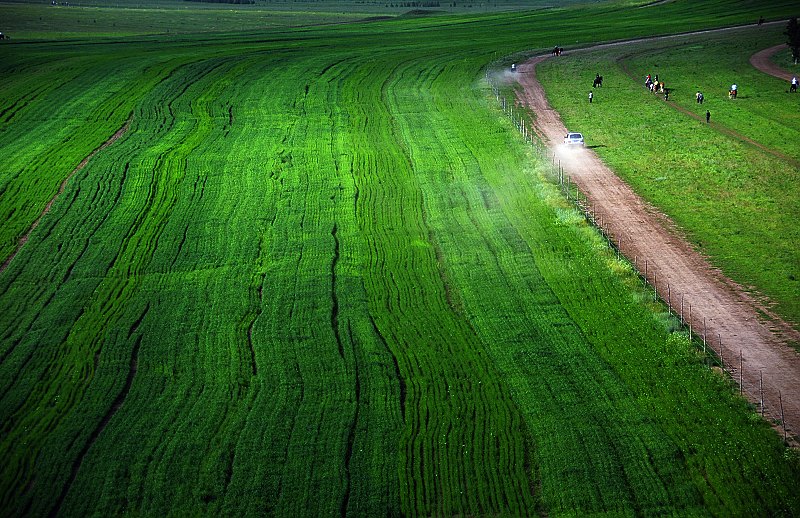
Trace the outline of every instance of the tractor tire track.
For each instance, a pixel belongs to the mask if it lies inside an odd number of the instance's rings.
[[[348,323],[348,332],[349,342],[352,348],[353,360],[354,388],[354,409],[352,418],[349,425],[346,442],[346,448],[344,460],[344,480],[345,486],[343,496],[340,505],[340,517],[345,518],[348,514],[348,510],[353,483],[352,481],[351,466],[357,429],[359,425],[360,411],[362,403],[361,398],[361,384],[358,354],[355,341],[350,324]]]
[[[664,300],[685,294],[693,307],[690,323],[695,331],[705,328],[711,346],[728,360],[742,356],[743,370],[734,377],[742,376],[744,392],[750,401],[759,406],[759,374],[763,373],[766,414],[773,418],[781,416],[777,406],[782,400],[785,426],[789,436],[800,434],[800,354],[788,344],[800,342],[800,332],[772,312],[766,303],[726,277],[692,246],[667,217],[643,200],[590,150],[585,150],[580,157],[569,159],[563,156],[562,165],[588,199],[598,218],[607,223],[609,237],[617,243],[622,235],[621,252],[629,258],[649,259],[648,276]],[[543,55],[532,58],[520,66],[518,100],[535,114],[534,131],[554,152],[566,130],[557,112],[549,105],[535,72],[536,65],[550,56]]]
[[[68,183],[74,175],[81,171],[96,154],[113,144],[127,132],[133,119],[133,114],[131,114],[123,126],[101,145],[96,148],[77,165],[62,182],[57,192],[48,202],[39,216],[30,226],[24,234],[20,237],[16,248],[0,267],[0,274],[2,274],[18,254],[28,241],[33,231],[37,228],[44,216],[48,214],[56,200],[62,195],[65,190]]]
[[[59,515],[63,503],[72,486],[89,451],[115,415],[124,403],[129,393],[138,370],[139,352],[143,335],[139,334],[136,338],[130,355],[129,370],[124,384],[111,406],[91,434],[73,464],[69,477],[48,516],[52,518]],[[150,307],[148,303],[139,317],[129,331],[128,338],[134,335],[149,311]]]

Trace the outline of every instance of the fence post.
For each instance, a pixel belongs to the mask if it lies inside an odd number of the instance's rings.
[[[692,306],[693,305],[689,304],[689,315],[688,319],[689,329],[689,338],[690,342],[691,342],[693,338],[692,327]]]
[[[656,301],[657,299],[657,270],[654,274],[653,289],[654,287],[653,296],[653,301]]]
[[[706,319],[704,316],[703,321],[703,335],[702,333],[703,341],[703,348],[704,356],[706,353]]]
[[[668,311],[670,314],[671,316],[671,288],[669,283],[667,284],[668,292],[668,301],[667,299],[668,307]]]
[[[784,432],[784,443],[786,443],[786,428],[784,416],[784,411],[782,403],[782,394],[779,390],[779,400],[781,416],[781,420]]]

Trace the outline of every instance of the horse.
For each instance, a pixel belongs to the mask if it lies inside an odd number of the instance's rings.
[[[789,92],[796,93],[797,91],[797,84],[796,82],[792,82],[790,85],[790,87]]]
[[[729,98],[732,99],[736,99],[737,95],[737,90],[730,90],[729,93]]]
[[[603,77],[598,75],[597,75],[594,80],[593,83],[593,87],[602,87]]]

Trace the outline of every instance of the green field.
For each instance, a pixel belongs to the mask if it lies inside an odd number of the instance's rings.
[[[327,26],[318,19],[264,26],[265,2],[244,13],[227,15],[225,7],[191,4],[192,19],[180,31],[164,30],[178,16],[180,4],[157,1],[103,8],[95,30],[71,15],[40,31],[21,23],[46,7],[21,3],[0,4],[0,18],[19,22],[19,37],[0,45],[0,255],[5,261],[52,199],[54,203],[0,277],[0,506],[8,515],[179,515],[371,516],[800,515],[800,459],[705,360],[665,311],[642,293],[634,272],[607,252],[606,244],[560,196],[548,179],[549,163],[522,142],[483,81],[485,66],[496,58],[523,51],[704,28],[792,14],[792,2],[776,3],[767,14],[755,2],[679,1],[643,8],[624,2],[517,12],[460,12]],[[127,131],[76,171],[76,166],[122,127]]]
[[[232,31],[268,31],[282,28],[348,24],[353,22],[430,15],[489,13],[527,11],[551,7],[552,3],[546,0],[495,0],[488,2],[473,2],[469,0],[394,0],[332,0],[320,1],[298,0],[253,0],[253,4],[213,3],[203,0],[84,0],[74,2],[57,1],[57,6],[50,5],[50,1],[24,0],[5,0],[0,3],[4,17],[1,30],[16,40],[41,40],[109,37],[113,38],[149,35],[162,35],[189,34],[196,38],[203,34],[210,39]],[[563,0],[558,3],[565,6],[599,2],[597,0]]]

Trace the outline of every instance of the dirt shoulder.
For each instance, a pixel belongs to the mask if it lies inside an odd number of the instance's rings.
[[[518,81],[523,88],[518,92],[518,100],[535,114],[534,130],[559,158],[564,169],[587,197],[596,215],[627,257],[644,273],[646,267],[649,283],[655,284],[663,300],[671,299],[672,308],[678,309],[683,301],[685,318],[696,335],[705,334],[707,342],[723,358],[726,368],[737,382],[741,378],[744,391],[749,400],[759,407],[761,399],[760,381],[763,374],[763,395],[765,415],[772,419],[780,419],[782,405],[788,435],[800,435],[800,354],[787,344],[800,342],[800,333],[770,312],[766,306],[720,272],[684,238],[669,219],[643,200],[589,149],[576,153],[565,154],[558,149],[566,130],[557,112],[551,108],[536,77],[536,65],[550,56],[537,56],[519,66]]]

